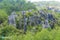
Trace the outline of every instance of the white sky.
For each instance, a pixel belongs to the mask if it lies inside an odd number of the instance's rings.
[[[26,0],[29,1],[34,2],[45,1],[56,1],[60,2],[60,0]]]

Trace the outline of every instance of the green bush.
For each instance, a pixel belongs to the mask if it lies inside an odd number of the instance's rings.
[[[45,29],[42,30],[42,31],[36,34],[35,39],[36,40],[49,40],[49,36],[47,35],[49,35],[49,31]]]
[[[10,25],[6,25],[4,28],[3,25],[0,29],[0,35],[3,36],[11,36],[16,34],[17,35],[21,34],[19,33],[21,32],[17,29],[16,28],[16,27]]]
[[[0,9],[0,24],[6,21],[8,17],[7,13],[3,10]]]
[[[59,28],[56,33],[55,39],[53,40],[60,40],[60,28]]]

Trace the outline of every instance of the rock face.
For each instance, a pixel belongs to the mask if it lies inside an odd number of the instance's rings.
[[[41,19],[42,17],[44,21],[40,20],[43,22],[41,22],[42,26],[42,28],[46,28],[51,27],[53,30],[54,26],[54,23],[55,19],[53,15],[50,13],[44,13],[44,11],[39,11]],[[50,20],[50,24],[49,22]]]
[[[44,25],[45,23],[45,28],[48,28],[50,26],[48,20],[45,20]]]
[[[15,20],[17,16],[15,12],[12,12],[10,16],[8,18],[8,23],[15,26],[16,28],[16,20]]]
[[[51,27],[53,30],[54,26],[54,23],[55,19],[51,13],[46,13],[43,11],[39,11],[38,13],[34,13],[30,16],[27,17],[26,15],[26,11],[22,11],[22,19],[21,17],[18,23],[20,25],[18,27],[19,29],[23,29],[25,34],[27,30],[27,26],[36,26],[41,24],[42,26],[42,28],[46,28]],[[12,12],[10,16],[8,18],[9,23],[8,21],[8,23],[12,25],[16,26],[17,22],[16,24],[16,18],[17,16],[15,12]],[[50,20],[50,24],[49,22]],[[43,19],[42,20],[42,18],[43,18]]]
[[[24,11],[22,11],[22,16],[23,16],[21,20],[19,22],[20,27],[19,25],[20,29],[23,28],[24,32],[24,35],[26,33],[27,29],[27,21],[28,19],[25,15],[26,12]]]
[[[24,26],[23,24],[24,30],[24,34],[27,30],[27,18],[24,18]]]

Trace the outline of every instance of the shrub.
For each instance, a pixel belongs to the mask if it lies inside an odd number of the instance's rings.
[[[0,10],[0,24],[6,21],[8,16],[6,12],[4,10]]]
[[[16,30],[16,27],[10,25],[6,25],[4,28],[3,25],[0,29],[0,35],[3,36],[8,36],[15,35],[16,33],[16,35],[20,34],[20,32],[17,28]]]
[[[47,35],[49,35],[49,31],[45,29],[42,30],[42,31],[36,34],[35,39],[36,40],[49,40],[49,36]]]

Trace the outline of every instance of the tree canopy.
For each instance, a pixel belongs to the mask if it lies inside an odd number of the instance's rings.
[[[35,5],[34,4],[30,2],[26,2],[26,0],[0,0],[0,9],[4,9],[7,13],[9,13],[13,11],[20,11],[32,9],[36,9]]]

